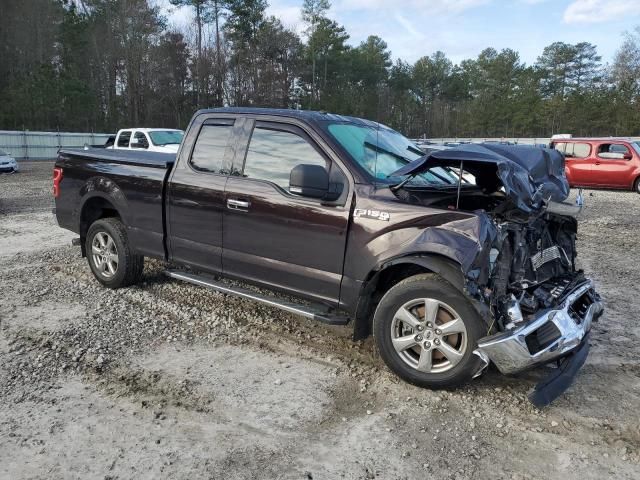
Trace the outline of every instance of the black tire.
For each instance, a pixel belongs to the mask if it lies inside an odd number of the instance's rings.
[[[635,182],[634,185],[634,191],[639,194],[640,194],[640,177],[638,177]]]
[[[105,286],[114,289],[129,286],[138,282],[142,276],[144,265],[144,257],[133,253],[128,241],[126,229],[118,218],[103,218],[94,222],[89,228],[85,242],[86,254],[89,265],[96,279]],[[92,249],[94,242],[107,237],[112,239],[116,254],[111,254],[111,257],[118,266],[112,272],[98,264]]]
[[[386,292],[377,307],[374,317],[373,329],[376,346],[384,362],[393,372],[406,381],[417,386],[436,389],[457,387],[469,381],[481,368],[482,362],[478,356],[473,353],[478,341],[484,335],[484,323],[479,315],[460,291],[437,274],[420,274],[401,281]],[[463,323],[466,330],[466,342],[460,341],[460,353],[464,350],[460,361],[445,371],[427,373],[409,365],[403,360],[408,354],[397,352],[393,345],[393,330],[395,323],[394,318],[399,309],[415,299],[434,299],[452,308]],[[414,350],[422,351],[422,347],[418,345],[411,350],[407,349],[409,358],[414,354]],[[420,326],[415,328],[424,328],[425,340],[428,334],[436,336],[434,330],[427,332],[425,327]],[[446,314],[442,312],[443,307],[437,307],[436,311],[439,319]],[[441,337],[443,342],[452,337]],[[438,350],[435,355],[443,356]],[[446,369],[446,357],[443,363]],[[452,317],[447,316],[447,322]],[[434,358],[430,352],[429,358]],[[421,353],[416,353],[417,358]],[[439,348],[432,345],[434,349]]]

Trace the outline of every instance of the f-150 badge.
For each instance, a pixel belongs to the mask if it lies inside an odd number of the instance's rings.
[[[390,213],[377,210],[362,209],[356,208],[354,211],[354,217],[361,217],[379,220],[385,221],[389,221],[390,217]]]

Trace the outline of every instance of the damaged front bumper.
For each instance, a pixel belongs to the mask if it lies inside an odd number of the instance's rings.
[[[573,290],[557,307],[538,313],[535,318],[512,330],[481,338],[478,343],[479,356],[488,357],[503,374],[513,374],[535,366],[545,364],[567,355],[577,348],[590,330],[592,322],[600,317],[604,310],[603,304],[594,290],[591,282],[587,281]]]
[[[481,338],[474,353],[484,360],[486,366],[491,360],[503,374],[514,374],[542,364],[558,361],[558,368],[538,384],[528,397],[535,406],[542,407],[548,405],[568,388],[585,361],[589,350],[588,338],[592,323],[598,319],[604,311],[604,307],[591,282],[587,281],[573,290],[558,306],[539,313],[531,320],[513,330]]]

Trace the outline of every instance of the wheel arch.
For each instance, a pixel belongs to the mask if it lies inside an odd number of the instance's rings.
[[[387,261],[378,268],[370,272],[361,289],[355,316],[353,338],[359,340],[368,337],[371,333],[373,313],[384,293],[397,283],[409,277],[422,273],[436,273],[464,294],[464,287],[465,281],[461,264],[450,258],[442,255],[431,253],[418,253],[395,258]]]
[[[111,197],[100,192],[96,192],[85,197],[80,208],[79,221],[79,230],[81,241],[82,257],[86,256],[85,240],[88,231],[92,223],[99,219],[113,217],[118,218],[124,222],[123,214],[121,213],[122,209],[118,207]]]

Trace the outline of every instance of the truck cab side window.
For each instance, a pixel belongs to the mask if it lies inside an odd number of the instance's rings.
[[[205,125],[202,126],[196,141],[190,162],[194,169],[201,171],[215,173],[227,173],[223,171],[223,163],[225,151],[232,131],[232,125]]]
[[[132,131],[122,131],[119,136],[118,139],[118,147],[127,148],[129,147],[129,144],[131,136]]]
[[[302,164],[318,165],[327,168],[327,161],[315,149],[312,145],[303,138],[293,133],[256,127],[252,134],[245,162],[243,176],[249,178],[270,181],[288,192],[291,170],[296,166]]]
[[[144,133],[140,132],[136,132],[134,136],[134,139],[130,146],[133,148],[146,149],[150,146],[149,145],[148,141]]]

